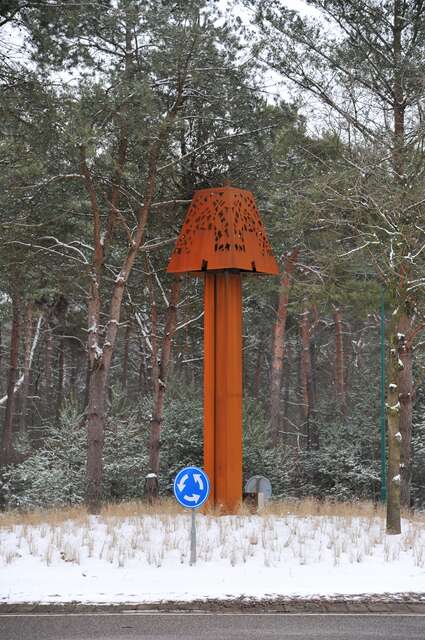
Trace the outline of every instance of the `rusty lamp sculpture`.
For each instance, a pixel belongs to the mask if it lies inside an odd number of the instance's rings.
[[[253,195],[248,191],[226,186],[195,191],[194,195],[167,269],[171,273],[194,272],[205,272],[204,311],[204,467],[211,481],[210,503],[228,513],[234,512],[240,504],[242,496],[242,299],[241,274],[247,272],[275,274],[279,271],[257,209]]]

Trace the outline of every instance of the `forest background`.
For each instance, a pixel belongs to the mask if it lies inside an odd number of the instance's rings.
[[[425,421],[423,417],[425,201],[424,173],[425,19],[423,1],[312,0],[302,16],[278,0],[244,1],[243,11],[223,12],[223,2],[102,0],[86,2],[1,0],[0,7],[0,337],[1,505],[27,507],[74,504],[86,500],[94,513],[103,501],[144,496],[147,474],[158,476],[160,493],[168,492],[173,474],[186,463],[202,465],[203,286],[201,278],[170,276],[164,271],[194,190],[229,183],[253,192],[281,270],[280,277],[244,277],[244,478],[260,473],[270,478],[275,496],[380,499],[380,307],[385,304],[389,478],[389,497],[407,507],[425,505]],[[157,487],[147,486],[151,499]]]

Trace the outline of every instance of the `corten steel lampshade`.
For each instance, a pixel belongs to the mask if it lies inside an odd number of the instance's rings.
[[[278,273],[278,268],[257,209],[253,195],[248,191],[230,187],[203,189],[195,192],[184,223],[168,266],[168,271],[174,273],[183,272],[234,269],[272,274]]]
[[[204,313],[204,467],[211,481],[210,502],[229,514],[238,508],[242,497],[242,303],[241,272],[277,274],[279,270],[271,249],[252,194],[248,191],[230,187],[220,187],[200,190],[195,193],[167,269],[170,273],[195,272],[205,272]]]

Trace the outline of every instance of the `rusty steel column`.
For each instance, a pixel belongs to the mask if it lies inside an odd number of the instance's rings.
[[[242,497],[242,302],[241,276],[239,272],[224,271],[215,273],[207,273],[205,277],[205,297],[204,342],[205,353],[204,370],[204,466],[211,482],[211,502],[226,513],[236,512],[239,507]]]
[[[242,274],[277,274],[279,270],[253,197],[251,192],[227,186],[199,190],[195,192],[167,269],[168,273],[181,273],[204,274],[205,281],[204,300],[205,309],[204,324],[204,465],[211,484],[209,504],[220,508],[223,513],[232,513],[238,509],[242,496],[242,309],[241,280]]]
[[[210,480],[210,487],[209,504],[216,505],[215,464],[215,386],[216,378],[215,355],[215,348],[216,334],[215,330],[216,312],[216,292],[215,288],[216,280],[216,274],[213,272],[206,272],[204,278],[204,397],[204,468]]]

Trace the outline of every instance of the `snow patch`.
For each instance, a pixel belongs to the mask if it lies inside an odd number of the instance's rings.
[[[401,406],[399,401],[394,405],[392,405],[386,404],[387,409],[391,411],[395,412],[400,410],[400,406]]]
[[[16,525],[3,527],[0,551],[0,568],[7,579],[0,581],[0,602],[69,602],[73,601],[98,603],[129,602],[154,602],[162,600],[192,600],[200,598],[217,598],[327,595],[369,593],[424,592],[425,583],[425,531],[422,523],[403,520],[401,536],[386,536],[383,518],[307,516],[230,516],[214,517],[198,513],[197,518],[198,562],[190,567],[190,514],[183,510],[181,515],[155,513],[136,515],[126,518],[98,516],[76,521],[68,520],[62,524]]]
[[[119,284],[120,283],[124,283],[126,278],[126,274],[125,271],[121,271],[118,275],[115,280],[115,283]]]
[[[103,350],[97,343],[93,345],[92,344],[91,351],[92,349],[95,353],[95,358],[98,359],[102,358],[103,354]]]

